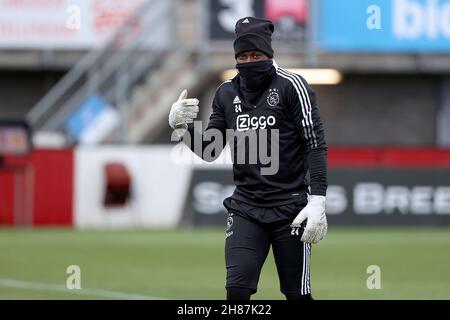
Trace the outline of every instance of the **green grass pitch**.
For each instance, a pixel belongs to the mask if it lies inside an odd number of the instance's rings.
[[[184,229],[168,231],[143,230],[127,231],[79,231],[67,229],[4,229],[0,230],[0,299],[114,299],[139,297],[177,299],[223,299],[225,295],[224,229]],[[311,275],[312,291],[315,299],[450,299],[450,228],[345,228],[331,227],[325,240],[312,248]],[[252,299],[282,299],[271,251],[261,274],[258,292]],[[72,291],[65,288],[67,276],[66,270],[69,265],[78,265],[81,269],[81,290]],[[381,289],[369,290],[365,284],[369,275],[366,268],[374,264],[381,268]]]

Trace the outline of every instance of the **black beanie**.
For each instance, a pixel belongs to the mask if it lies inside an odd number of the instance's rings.
[[[274,26],[272,22],[266,19],[253,17],[245,17],[238,20],[235,26],[235,37],[234,45],[235,59],[239,53],[246,51],[259,51],[265,53],[269,58],[273,58],[274,52],[271,45],[271,37],[274,30]]]

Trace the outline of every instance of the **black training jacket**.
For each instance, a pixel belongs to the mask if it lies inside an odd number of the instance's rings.
[[[236,135],[227,142],[232,142],[234,180],[236,188],[231,198],[257,206],[271,207],[296,202],[307,202],[307,193],[318,195],[325,195],[327,187],[326,153],[327,147],[324,136],[324,130],[320,117],[315,94],[304,78],[299,75],[280,68],[274,63],[276,73],[271,83],[260,96],[255,105],[249,104],[243,96],[239,87],[239,76],[225,82],[219,86],[214,97],[208,126],[205,132],[214,129],[221,132],[224,137],[232,130]],[[259,152],[261,139],[265,139],[269,150],[265,155],[270,155],[271,148],[279,147],[279,166],[275,174],[262,174],[261,169],[271,167],[267,162],[250,160],[252,153]],[[238,162],[237,148],[244,143],[245,163]],[[249,141],[255,139],[249,134],[249,130],[256,134],[256,144],[258,148],[251,148]],[[190,123],[188,132],[192,135],[200,135]],[[279,145],[273,138],[273,129],[278,129]],[[204,141],[202,153],[208,145],[211,141]],[[194,151],[193,137],[189,146]],[[267,135],[258,135],[262,131],[266,131]],[[224,139],[220,142],[225,145],[228,140]]]

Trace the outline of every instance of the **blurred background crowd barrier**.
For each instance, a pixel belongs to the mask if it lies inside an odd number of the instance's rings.
[[[199,161],[179,161],[181,156],[175,152],[167,117],[171,105],[183,88],[200,100],[200,119],[206,123],[215,89],[234,72],[233,35],[235,20],[250,15],[271,18],[277,27],[274,36],[275,59],[280,66],[292,69],[305,76],[316,92],[329,146],[329,186],[327,202],[330,224],[348,225],[450,225],[450,0],[357,0],[210,0],[124,1],[100,0],[0,0],[0,226],[72,226],[80,228],[173,228],[182,225],[206,226],[226,223],[222,201],[233,189],[231,166],[226,154],[213,165]]]

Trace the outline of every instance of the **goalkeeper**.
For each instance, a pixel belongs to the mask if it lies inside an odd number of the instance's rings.
[[[232,146],[234,180],[236,187],[232,195],[223,202],[228,212],[225,246],[227,300],[247,300],[256,292],[261,270],[271,245],[280,281],[280,290],[288,300],[312,299],[310,279],[310,265],[311,245],[323,239],[327,231],[327,222],[325,212],[325,199],[327,186],[326,143],[315,95],[308,83],[299,75],[278,67],[274,60],[271,39],[275,26],[269,20],[251,17],[247,17],[236,21],[234,50],[238,75],[231,80],[225,82],[217,89],[213,102],[207,131],[214,130],[222,133],[221,145],[227,143],[225,131],[232,130],[239,133],[252,131],[259,132],[266,130],[269,134],[259,135],[259,139],[267,139],[266,144],[277,147],[279,164],[275,174],[262,175],[263,162],[251,163],[241,163],[235,159],[238,143]],[[183,91],[177,102],[172,105],[169,117],[169,124],[193,151],[194,135],[203,135],[195,130],[192,123],[198,112],[198,99],[187,99],[187,92]],[[246,145],[246,158],[256,149]],[[207,146],[213,141],[203,141],[203,150]],[[275,142],[271,139],[275,136],[279,139]]]

